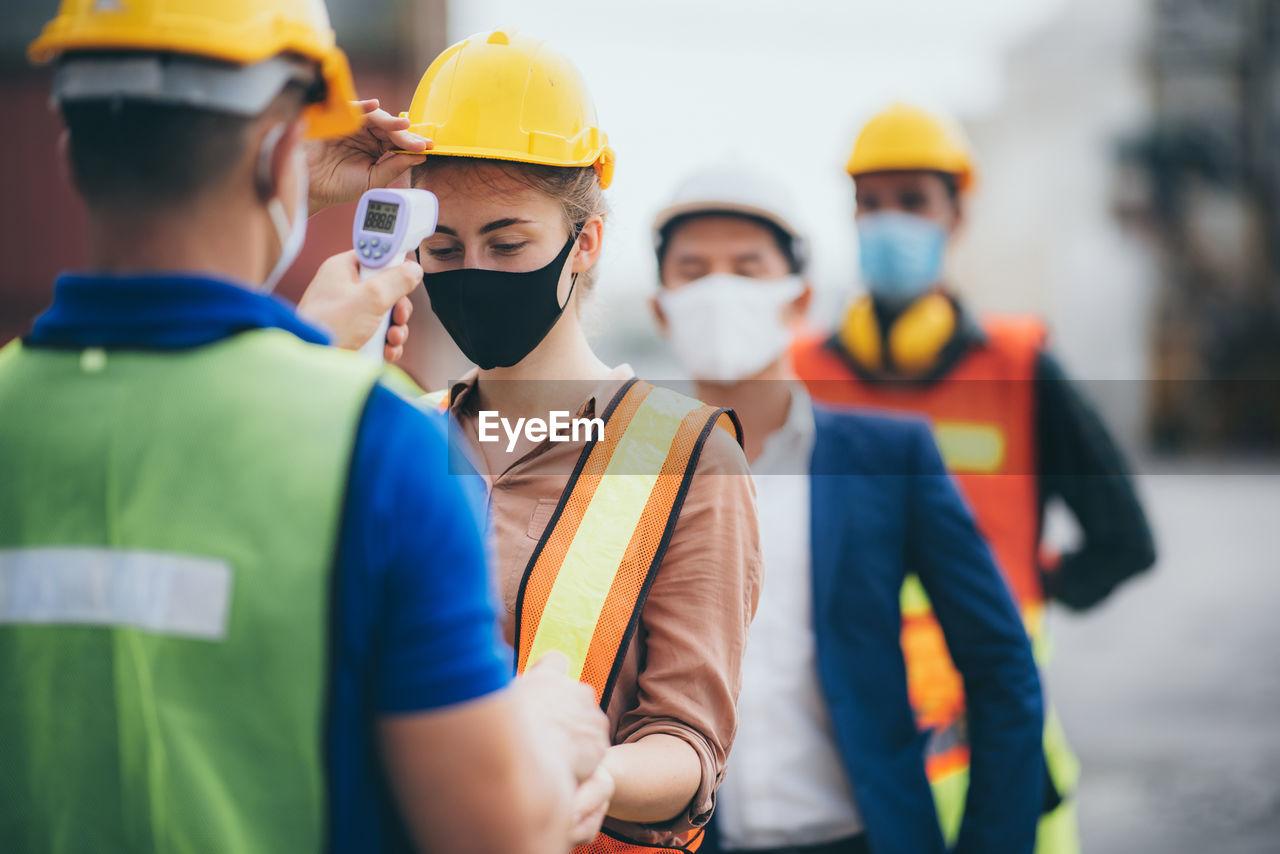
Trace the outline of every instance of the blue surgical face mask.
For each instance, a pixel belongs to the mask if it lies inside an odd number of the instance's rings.
[[[893,211],[866,213],[857,219],[862,277],[872,295],[898,302],[909,301],[925,292],[941,279],[947,236],[945,229],[934,221],[910,214]]]

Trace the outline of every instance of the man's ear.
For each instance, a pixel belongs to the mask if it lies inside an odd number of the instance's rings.
[[[255,185],[262,202],[281,195],[280,189],[291,169],[296,149],[302,142],[303,122],[295,120],[278,122],[267,127],[258,139],[257,156],[255,171]]]
[[[660,333],[665,337],[667,334],[667,320],[656,294],[649,299],[649,304]]]
[[[787,324],[802,322],[807,316],[813,298],[813,290],[809,280],[803,279],[803,291],[787,306],[786,315]]]
[[[957,196],[953,204],[953,215],[951,225],[948,231],[949,236],[954,236],[963,228],[966,223],[967,208],[965,204],[963,196]]]

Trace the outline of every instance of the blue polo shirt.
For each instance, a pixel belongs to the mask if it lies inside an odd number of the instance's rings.
[[[444,418],[419,411],[380,383],[371,391],[358,428],[343,514],[335,577],[327,741],[331,851],[365,852],[407,849],[407,841],[380,766],[374,723],[381,716],[427,711],[481,697],[506,685],[512,671],[510,652],[499,638],[482,537],[483,489],[475,476],[453,474],[462,463],[450,457]],[[88,347],[170,350],[200,347],[247,330],[279,327],[310,343],[328,344],[327,335],[303,322],[287,302],[228,281],[198,276],[159,274],[120,276],[63,275],[57,282],[54,303],[36,322],[24,344],[31,347]]]

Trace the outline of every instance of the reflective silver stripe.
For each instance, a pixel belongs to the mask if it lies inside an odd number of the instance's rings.
[[[925,752],[926,757],[939,756],[959,747],[967,746],[967,719],[963,716],[941,729],[935,729],[930,732]]]
[[[226,636],[233,577],[229,563],[213,558],[169,553],[90,547],[45,547],[22,549],[0,549],[0,624],[57,624],[129,627],[160,634],[219,640]]]

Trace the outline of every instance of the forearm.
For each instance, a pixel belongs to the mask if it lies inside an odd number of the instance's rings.
[[[1038,413],[1037,427],[1039,499],[1041,509],[1053,498],[1061,499],[1076,518],[1082,535],[1079,547],[1063,555],[1056,567],[1046,567],[1045,592],[1074,609],[1091,608],[1127,579],[1150,567],[1156,558],[1152,534],[1125,460],[1092,405],[1075,389],[1051,357],[1042,353],[1037,366]]]
[[[517,843],[510,839],[494,841],[492,847],[480,846],[480,850],[513,850],[508,845],[518,844],[532,851],[558,851],[563,849],[573,823],[573,793],[576,786],[573,776],[567,773],[565,758],[536,745],[537,733],[528,733],[530,739],[527,754],[512,773],[513,783],[508,791],[514,793],[511,800],[514,816],[505,822],[509,826],[494,835],[501,837],[510,835],[510,828],[515,828],[517,835],[524,837]],[[525,833],[519,828],[529,828]]]
[[[1129,542],[1113,542],[1099,543],[1087,540],[1081,548],[1061,556],[1057,565],[1046,572],[1045,587],[1048,594],[1072,609],[1081,610],[1090,608],[1103,600],[1124,581],[1148,569],[1154,561],[1154,550],[1149,536]]]
[[[509,690],[438,712],[384,718],[380,723],[383,760],[406,825],[419,850],[471,854],[500,851],[516,854],[553,854],[569,847],[573,782],[566,760],[540,745],[539,734],[526,724]]]
[[[570,776],[565,773],[565,763],[562,757],[548,757],[532,747],[507,778],[511,782],[504,788],[509,796],[502,801],[509,805],[509,815],[499,818],[489,818],[495,826],[481,832],[474,848],[478,851],[503,851],[556,852],[564,850],[574,818],[572,810],[574,785]],[[491,791],[498,791],[505,787],[495,786]],[[450,851],[459,850],[454,848],[441,848]]]
[[[696,752],[686,741],[671,735],[660,733],[646,736],[635,742],[613,746],[607,753],[604,764],[615,780],[615,790],[607,813],[611,818],[634,823],[657,823],[670,821],[686,809],[701,785],[701,764]]]
[[[1131,480],[1122,467],[1105,467],[1100,460],[1094,463],[1096,472],[1081,476],[1048,472],[1042,478],[1042,500],[1055,496],[1063,499],[1076,518],[1080,529],[1080,542],[1077,547],[1062,554],[1050,565],[1043,567],[1046,594],[1073,609],[1087,609],[1101,601],[1123,582],[1149,568],[1155,561],[1154,544],[1150,529]]]

